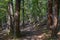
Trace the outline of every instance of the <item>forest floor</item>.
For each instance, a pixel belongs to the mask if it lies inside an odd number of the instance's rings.
[[[8,29],[2,30],[0,29],[0,40],[60,40],[60,32],[58,33],[58,38],[51,38],[50,36],[51,36],[50,32],[48,31],[48,29],[47,29],[47,25],[42,25],[41,26],[40,25],[36,28],[37,25],[34,24],[33,25],[31,24],[31,25],[26,25],[26,27],[23,28],[24,27],[20,28],[21,32],[23,36],[19,38],[10,38],[9,35],[8,35],[9,34],[8,32],[10,31]],[[59,25],[60,26],[60,25]],[[8,34],[7,34],[8,33]]]

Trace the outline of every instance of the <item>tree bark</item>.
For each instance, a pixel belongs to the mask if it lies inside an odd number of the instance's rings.
[[[52,13],[52,3],[53,5],[52,0],[48,0],[48,22],[49,28],[51,32],[51,36],[54,37],[58,36],[57,35],[58,29],[57,31],[58,27],[58,18],[59,12],[58,14],[59,10],[58,8],[59,8],[58,4],[59,6],[58,1],[59,0],[54,0],[54,9]]]
[[[53,20],[52,15],[53,17],[52,8],[52,0],[48,0],[48,24],[49,28],[48,26],[49,30],[50,28],[53,24]]]
[[[58,0],[54,0],[54,9],[53,14],[54,18],[53,16],[54,21],[53,19],[53,25],[54,27],[52,31],[52,36],[57,36],[58,28],[58,21],[59,11],[58,7],[59,9],[59,4]]]
[[[19,37],[20,35],[19,36],[20,32],[20,4],[21,0],[16,0],[15,11],[14,19],[15,17],[14,21],[15,19],[15,24],[16,32],[16,36]]]
[[[10,34],[13,34],[14,30],[13,23],[14,18],[13,17],[13,10],[12,6],[13,8],[11,0],[8,4],[8,12],[9,10],[8,18],[10,29]]]
[[[23,6],[22,10],[23,16],[23,27],[25,27],[24,20],[24,0],[22,0],[23,2]]]

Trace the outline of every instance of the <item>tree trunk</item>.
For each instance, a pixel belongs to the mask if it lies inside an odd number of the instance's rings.
[[[53,25],[53,21],[52,16],[53,16],[52,9],[52,0],[48,0],[48,25],[49,27],[47,28],[51,29],[49,28]]]
[[[8,6],[9,14],[9,18],[11,19],[7,20],[11,22],[9,22],[10,24],[9,23],[10,27],[10,32],[12,35],[14,31],[13,28],[14,30],[13,26],[13,22],[14,18],[13,17],[13,13],[12,2],[9,2]]]
[[[23,2],[23,6],[22,10],[23,16],[23,27],[25,27],[24,20],[24,0],[22,0]]]
[[[19,37],[20,35],[19,36],[20,32],[20,25],[19,27],[20,23],[20,4],[21,0],[16,0],[16,2],[15,9],[16,7],[14,18],[15,18],[14,21],[15,19],[15,24],[16,32],[16,36]]]
[[[0,31],[2,31],[2,20],[0,18]]]
[[[54,28],[52,30],[52,36],[57,36],[58,28],[58,19],[59,13],[59,9],[57,8],[59,8],[58,4],[59,6],[58,1],[59,0],[54,0],[54,6],[53,17],[54,15],[53,20],[53,24]]]
[[[58,11],[59,12],[58,8],[59,8],[58,4],[58,0],[54,0],[54,9],[52,13],[52,0],[48,0],[48,22],[49,28],[51,32],[51,36],[54,37],[58,36],[57,35],[58,30],[57,32],[57,30],[58,26],[57,28],[58,24],[58,13],[59,15]]]

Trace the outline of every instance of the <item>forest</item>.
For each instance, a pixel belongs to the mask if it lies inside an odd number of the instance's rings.
[[[60,0],[0,0],[0,40],[60,40]]]

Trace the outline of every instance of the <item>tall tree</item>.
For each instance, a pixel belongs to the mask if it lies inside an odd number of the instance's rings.
[[[51,27],[53,23],[52,14],[53,14],[52,11],[52,0],[48,0],[48,21],[49,29]]]
[[[22,0],[23,2],[23,6],[22,10],[23,16],[23,27],[25,27],[24,20],[24,0]]]
[[[14,31],[13,28],[14,30],[13,25],[13,19],[14,21],[13,14],[13,5],[12,0],[10,0],[8,6],[9,6],[9,10],[10,22],[10,32],[12,35]]]
[[[53,17],[52,6],[53,3],[51,2],[54,0],[48,0],[48,28],[51,32],[52,35],[52,31],[53,21]]]
[[[58,11],[59,12],[58,8],[59,8],[58,4],[59,6],[58,1],[59,0],[54,0],[54,4],[53,5],[54,5],[54,9],[52,13],[52,9],[52,0],[48,0],[48,24],[51,32],[51,36],[57,37],[55,36],[57,36],[57,32],[58,32],[57,30],[58,26],[57,28],[58,24],[58,13],[59,15]]]
[[[19,35],[20,33],[20,25],[19,27],[20,23],[20,4],[21,0],[16,0],[15,9],[15,15],[14,16],[15,20],[14,18],[15,22],[16,34],[17,37],[21,35]]]
[[[58,28],[58,22],[59,10],[59,6],[58,6],[59,4],[58,0],[54,0],[54,8],[53,15],[54,13],[53,17],[54,15],[53,20],[53,25],[54,29],[52,30],[52,34],[53,36],[57,36]]]

